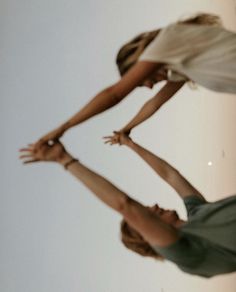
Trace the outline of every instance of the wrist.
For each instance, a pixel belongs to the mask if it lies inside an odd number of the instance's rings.
[[[123,133],[127,135],[129,135],[131,131],[132,130],[126,127],[125,127],[123,128],[119,131],[119,132]]]
[[[57,162],[63,166],[73,159],[73,155],[72,157],[69,153],[65,152],[66,153],[62,153],[64,154],[60,156],[56,161]]]
[[[63,165],[66,171],[67,169],[68,171],[69,166],[75,163],[79,163],[79,160],[74,158],[72,158],[64,164]]]
[[[134,142],[130,139],[124,144],[127,146],[131,148],[134,146]]]
[[[64,132],[68,130],[68,129],[72,127],[72,126],[68,120],[67,122],[66,122],[60,126],[60,128],[63,134],[64,134]]]

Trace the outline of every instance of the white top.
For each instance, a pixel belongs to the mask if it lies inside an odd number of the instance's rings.
[[[224,28],[219,26],[182,24],[174,23],[163,29],[144,51],[139,58],[140,62],[142,60],[158,62],[166,64],[166,68],[170,70],[169,79],[174,81],[181,80],[191,80],[205,87],[215,91],[229,93],[236,93],[236,33],[229,31]]]

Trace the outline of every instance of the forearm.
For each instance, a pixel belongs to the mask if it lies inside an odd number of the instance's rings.
[[[152,99],[146,102],[141,109],[129,123],[124,126],[121,130],[121,131],[126,132],[126,133],[131,131],[134,128],[145,121],[153,115],[161,106],[164,102],[161,102],[161,100],[157,100],[157,98],[152,98]]]
[[[134,200],[121,191],[107,180],[103,177],[88,168],[79,162],[74,163],[69,165],[68,170],[71,174],[81,181],[85,186],[93,192],[95,196],[113,209],[120,213],[129,224],[145,238],[150,244],[164,246],[172,243],[177,240],[178,236],[178,232],[172,227],[165,223],[156,216],[147,208],[138,202]],[[65,160],[61,162],[62,166],[67,161],[69,161],[73,157],[69,156]]]
[[[144,148],[142,147],[130,140],[126,145],[129,147],[139,155],[154,171],[172,187],[173,187],[180,196],[182,199],[191,195],[195,195],[205,200],[201,193],[184,177],[179,172],[178,170],[173,167],[164,160],[155,155]]]
[[[105,203],[107,205],[119,212],[121,212],[126,203],[129,198],[125,193],[120,190],[106,179],[102,176],[91,170],[79,162],[75,162],[68,166],[68,171],[75,177],[79,180],[89,189],[93,192],[95,196]],[[66,154],[63,158],[58,161],[62,166],[73,157],[68,154]]]
[[[137,144],[132,141],[130,141],[127,145],[127,146],[139,155],[155,172],[168,183],[171,184],[171,179],[178,171],[164,160]]]
[[[168,81],[163,87],[153,98],[146,102],[139,112],[137,114],[126,126],[121,129],[121,131],[125,132],[129,132],[135,127],[143,122],[149,118],[167,102],[184,84],[184,82],[172,82]]]
[[[113,86],[111,86],[100,92],[78,112],[74,115],[71,118],[61,125],[64,131],[87,120],[92,117],[100,113],[101,113],[117,104],[121,101],[121,98],[119,97],[114,93]]]

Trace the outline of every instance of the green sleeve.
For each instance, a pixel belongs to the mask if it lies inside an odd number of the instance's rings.
[[[177,264],[177,265],[181,267],[192,268],[198,266],[203,260],[205,256],[205,249],[203,245],[200,240],[196,237],[187,235],[182,235],[176,242],[166,247],[153,246],[153,248],[156,252],[160,254],[165,258]]]
[[[185,206],[187,210],[188,217],[190,217],[196,214],[201,208],[204,204],[208,204],[207,203],[204,199],[199,197],[200,196],[194,195],[192,195],[187,197],[183,199]]]

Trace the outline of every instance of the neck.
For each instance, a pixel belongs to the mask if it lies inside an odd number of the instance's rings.
[[[185,221],[180,219],[174,223],[174,227],[179,228],[183,226],[181,225],[183,225],[188,221]]]

